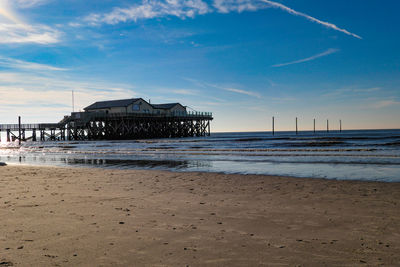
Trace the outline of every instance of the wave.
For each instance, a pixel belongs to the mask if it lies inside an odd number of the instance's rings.
[[[312,142],[296,142],[288,143],[290,142],[284,143],[275,144],[275,146],[279,146],[298,147],[323,147],[332,146],[345,145],[346,143],[347,142],[339,141],[325,141],[317,142],[319,141],[316,141]]]
[[[174,152],[232,152],[239,153],[246,152],[244,153],[265,152],[306,152],[311,153],[332,152],[368,152],[381,151],[384,149],[374,148],[303,148],[219,148],[189,147],[185,148],[173,147],[165,147],[159,146],[161,147],[135,148],[130,148],[118,149],[112,148],[108,149],[88,148],[81,148],[74,150],[70,150],[71,153],[126,153],[149,152],[160,152],[167,150]],[[13,149],[22,152],[35,152],[39,153],[44,152],[44,153],[51,152],[65,152],[66,149],[70,149],[73,147],[67,148],[65,146],[61,147],[53,147],[55,146],[47,147],[40,146],[38,147],[26,147],[18,149],[19,148]]]
[[[400,146],[400,141],[395,141],[397,142],[393,142],[382,144],[385,146]]]

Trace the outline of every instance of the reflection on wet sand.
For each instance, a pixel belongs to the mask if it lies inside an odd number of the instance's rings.
[[[172,169],[176,170],[181,169],[186,169],[195,167],[198,168],[206,168],[211,167],[212,163],[213,162],[190,160],[145,160],[113,159],[91,158],[76,158],[57,156],[24,156],[15,157],[11,156],[3,157],[7,162],[16,163],[16,162],[27,165],[44,165],[67,166],[75,166],[98,167],[106,168],[129,169],[133,169],[137,168],[142,169]]]

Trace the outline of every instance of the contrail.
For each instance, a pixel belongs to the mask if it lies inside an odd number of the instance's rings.
[[[274,67],[281,67],[296,64],[311,61],[316,59],[322,57],[335,53],[339,51],[340,50],[336,49],[331,48],[324,52],[307,58],[294,61],[286,63],[278,64],[271,66]]]
[[[350,32],[344,29],[340,28],[333,24],[328,22],[325,22],[310,16],[304,13],[296,11],[280,3],[275,2],[268,0],[260,0],[270,5],[275,8],[278,8],[289,13],[294,15],[303,17],[313,22],[320,24],[324,26],[335,30],[341,32],[359,39],[363,39],[360,36]]]

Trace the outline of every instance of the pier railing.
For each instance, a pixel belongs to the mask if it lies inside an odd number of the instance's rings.
[[[189,118],[194,119],[192,118],[210,119],[212,120],[212,112],[203,112],[191,111],[187,112],[175,111],[168,113],[153,112],[131,113],[117,113],[95,112],[75,112],[71,114],[71,121],[83,121],[95,119],[104,119],[111,118],[109,119],[125,117],[150,118],[148,117],[157,118]]]
[[[21,124],[21,129],[35,129],[39,130],[44,129],[55,129],[60,127],[61,126],[57,123],[40,123],[36,124]],[[19,128],[19,124],[0,124],[0,130],[18,130]]]
[[[210,112],[180,112],[164,113],[160,113],[154,112],[152,113],[148,112],[146,113],[119,113],[103,114],[100,116],[111,117],[122,117],[126,116],[135,117],[156,117],[169,118],[184,117],[188,117],[192,118],[196,117],[203,118],[207,117],[208,118],[212,118],[212,113]]]

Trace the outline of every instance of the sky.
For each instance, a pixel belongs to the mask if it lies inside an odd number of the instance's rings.
[[[324,129],[328,118],[331,129],[337,129],[341,119],[344,129],[400,128],[400,18],[398,14],[400,1],[396,0],[198,0],[95,0],[90,1],[72,0],[0,0],[0,123],[16,123],[19,114],[23,123],[56,122],[72,111],[72,89],[74,93],[75,112],[97,101],[141,97],[154,103],[180,102],[191,110],[213,112],[212,131],[271,131],[271,116],[275,116],[275,130],[294,130],[296,116],[301,130],[312,129],[315,117],[318,129]]]

